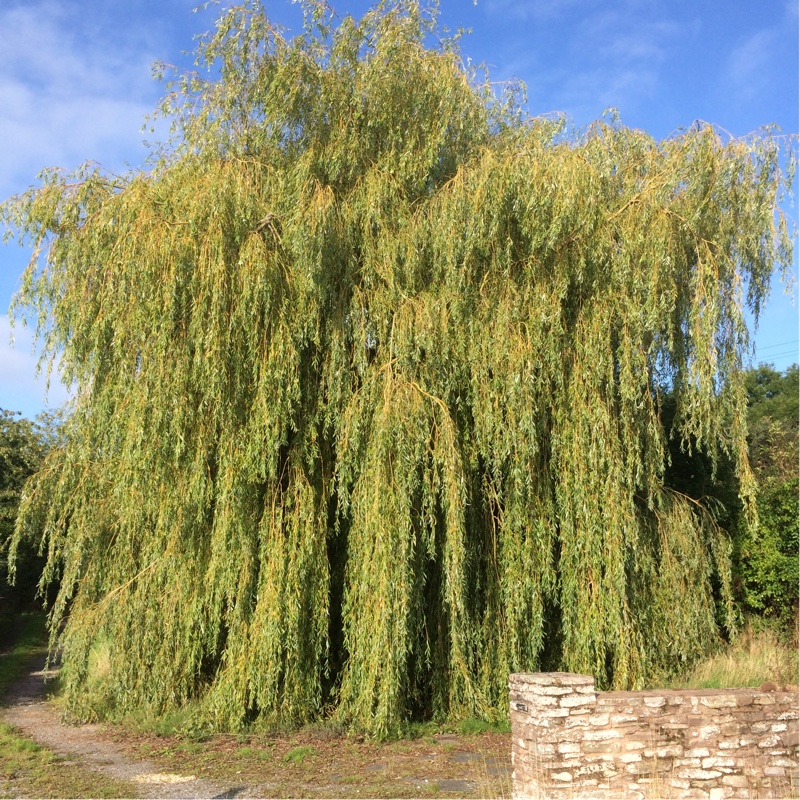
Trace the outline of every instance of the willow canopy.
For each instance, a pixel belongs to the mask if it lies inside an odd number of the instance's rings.
[[[382,4],[358,21],[332,16],[323,2],[307,2],[305,32],[289,40],[253,2],[226,12],[197,51],[203,73],[177,81],[160,110],[173,121],[173,137],[148,170],[118,178],[91,167],[76,175],[48,172],[42,186],[6,203],[5,219],[35,250],[15,303],[38,316],[40,337],[78,389],[66,441],[26,491],[17,536],[42,535],[49,562],[42,581],[61,581],[50,624],[62,647],[67,698],[74,710],[192,707],[216,727],[334,717],[382,736],[413,716],[505,715],[508,672],[557,668],[594,674],[603,686],[632,687],[708,651],[730,620],[727,540],[706,511],[664,485],[668,435],[734,461],[745,501],[752,490],[745,450],[743,360],[750,353],[743,308],[759,309],[774,269],[789,267],[792,249],[778,205],[787,182],[780,167],[791,148],[770,133],[735,141],[702,124],[661,142],[611,119],[573,133],[562,119],[531,118],[513,91],[499,94],[464,66],[455,40],[438,37],[435,10],[399,0]],[[658,412],[663,386],[678,403],[674,427],[665,433]]]

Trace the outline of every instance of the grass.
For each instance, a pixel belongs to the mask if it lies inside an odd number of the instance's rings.
[[[133,796],[134,790],[129,784],[112,780],[71,763],[4,724],[0,724],[0,797],[95,798],[113,798]]]
[[[798,649],[794,643],[787,641],[787,636],[770,627],[748,623],[736,638],[725,649],[701,662],[680,678],[672,680],[666,688],[717,688],[758,687],[769,681],[779,687],[796,684],[798,679]]]
[[[4,696],[12,682],[22,675],[25,669],[34,658],[45,655],[47,638],[46,619],[44,613],[27,612],[16,615],[0,615],[0,629],[4,634],[3,641],[13,641],[13,645],[8,649],[0,653],[0,700]]]
[[[362,796],[391,798],[414,797],[510,797],[510,738],[507,725],[491,725],[480,720],[415,723],[408,725],[403,738],[384,742],[374,741],[330,719],[303,726],[253,726],[238,733],[212,733],[196,729],[197,715],[189,708],[159,716],[142,709],[134,715],[121,716],[106,727],[107,735],[125,746],[131,759],[145,758],[154,762],[162,772],[190,774],[225,785],[249,787],[248,791],[271,797],[349,797]]]
[[[508,719],[492,722],[473,717],[447,722],[428,721],[424,722],[411,722],[406,724],[403,729],[402,739],[426,739],[433,742],[436,736],[455,734],[463,736],[477,736],[486,732],[502,734],[510,733],[510,724]]]
[[[131,784],[102,776],[71,762],[43,747],[11,726],[0,724],[0,797],[97,798],[132,797],[135,791]],[[13,618],[8,615],[0,615],[0,629],[6,634],[5,641],[12,637],[14,643],[0,654],[0,700],[5,696],[11,684],[27,670],[33,659],[43,656],[46,650],[46,627],[44,613],[24,613]]]
[[[112,736],[132,749],[131,758],[145,757],[156,763],[161,771],[193,775],[225,785],[246,786],[251,794],[272,797],[363,797],[386,798],[421,797],[509,797],[511,793],[510,768],[510,735],[491,731],[467,735],[454,733],[379,742],[355,735],[336,735],[324,726],[310,725],[290,732],[250,733],[245,743],[239,735],[216,734],[203,743],[193,742],[179,736],[167,737],[118,725],[111,727]]]
[[[267,747],[262,747],[242,746],[233,751],[233,756],[238,759],[246,760],[269,761],[274,757],[271,749]],[[298,756],[300,764],[305,756],[299,757],[297,754],[290,759],[288,752],[284,760],[297,760]],[[302,748],[297,748],[295,752],[302,750]],[[313,748],[308,749],[313,753]]]
[[[479,735],[485,732],[489,731],[497,733],[510,733],[510,725],[509,721],[505,720],[493,723],[477,718],[466,718],[457,724],[458,733],[464,736]]]
[[[206,742],[211,737],[211,732],[197,721],[196,704],[190,703],[183,707],[160,714],[153,713],[151,709],[141,708],[134,712],[120,715],[112,712],[105,715],[104,720],[110,723],[119,725],[136,733],[140,733],[146,736],[152,734],[158,737],[186,739],[198,743]]]
[[[284,762],[293,762],[296,764],[302,764],[306,757],[313,755],[316,751],[313,746],[306,745],[302,745],[292,749],[285,754],[283,758]]]

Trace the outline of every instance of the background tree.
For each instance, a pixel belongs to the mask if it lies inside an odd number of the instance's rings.
[[[174,137],[148,172],[118,178],[89,167],[74,177],[48,172],[43,186],[7,203],[4,216],[35,248],[16,303],[38,310],[44,342],[79,388],[65,440],[25,496],[18,531],[42,526],[49,558],[44,579],[61,578],[51,629],[62,645],[67,702],[78,714],[90,707],[88,657],[99,638],[108,643],[110,671],[102,694],[123,709],[146,705],[159,712],[194,698],[205,720],[228,728],[256,720],[306,720],[327,712],[383,736],[412,715],[506,714],[508,671],[556,667],[594,674],[601,686],[631,687],[701,656],[718,641],[717,615],[730,626],[729,541],[700,506],[664,484],[666,441],[659,418],[659,386],[668,382],[675,395],[674,435],[718,459],[730,456],[744,503],[752,502],[752,477],[746,460],[746,398],[741,365],[748,338],[742,304],[758,312],[775,268],[788,269],[792,247],[777,204],[786,183],[779,168],[786,143],[771,134],[732,141],[703,124],[661,143],[612,119],[573,133],[563,120],[527,117],[512,90],[497,98],[480,76],[466,72],[454,41],[436,37],[435,11],[409,1],[381,5],[359,21],[331,17],[324,3],[308,3],[306,32],[287,42],[255,3],[231,9],[199,47],[197,59],[217,77],[179,79],[160,110],[174,122]]]
[[[40,415],[33,421],[23,418],[17,419],[18,413],[0,409],[0,611],[13,611],[32,606],[36,597],[39,580],[46,560],[39,552],[39,537],[24,539],[17,543],[14,574],[9,574],[9,552],[20,503],[26,481],[39,469],[46,454],[54,445],[57,437],[58,415],[51,412]]]
[[[769,365],[762,364],[745,372],[744,379],[748,397],[748,456],[757,481],[755,516],[744,508],[738,496],[739,487],[734,462],[726,454],[715,462],[691,440],[684,442],[670,434],[675,411],[675,399],[670,391],[665,390],[662,399],[662,422],[669,441],[669,463],[665,475],[665,485],[703,505],[714,518],[715,523],[731,534],[734,598],[743,613],[774,619],[789,630],[794,628],[798,599],[798,377],[796,364],[781,373]]]
[[[800,514],[798,503],[798,464],[800,460],[798,449],[798,394],[798,365],[793,365],[781,373],[769,365],[762,364],[745,375],[748,399],[749,447],[751,463],[759,484],[757,498],[758,528],[752,529],[741,522],[736,540],[734,572],[744,605],[748,610],[777,619],[793,629],[795,637],[798,609],[798,586],[800,579],[798,572],[798,521]]]

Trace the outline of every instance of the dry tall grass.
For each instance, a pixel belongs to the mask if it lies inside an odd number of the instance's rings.
[[[691,671],[677,679],[670,681],[668,688],[714,688],[757,687],[766,682],[772,682],[778,687],[797,684],[799,664],[797,642],[790,642],[787,637],[768,627],[756,627],[748,623],[735,640],[722,651],[697,664]]]

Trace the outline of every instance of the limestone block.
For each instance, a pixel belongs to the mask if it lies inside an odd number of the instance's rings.
[[[589,717],[584,713],[584,709],[574,709],[565,720],[564,724],[566,728],[573,728],[580,727],[585,728],[589,727]]]
[[[558,703],[561,708],[573,708],[583,706],[595,705],[596,701],[594,695],[585,695],[572,693],[572,694],[559,698]]]
[[[753,703],[757,705],[774,705],[776,701],[773,695],[769,694],[756,694],[753,699]]]
[[[652,761],[641,760],[643,761],[628,763],[625,767],[625,772],[634,775],[652,774],[654,771],[654,766]]]
[[[668,758],[679,758],[684,756],[684,749],[679,743],[656,748],[645,749],[643,753],[645,757],[650,758],[656,757],[661,759]]]
[[[707,770],[696,768],[687,768],[678,769],[677,773],[678,776],[692,780],[701,780],[703,781],[710,780],[721,777],[722,773],[716,770]]]
[[[612,729],[606,729],[602,730],[592,730],[584,731],[582,735],[583,741],[602,741],[621,738],[622,734],[618,730]]]
[[[776,756],[769,759],[769,766],[777,766],[791,768],[798,768],[798,760],[785,756]]]
[[[539,741],[544,741],[550,743],[557,744],[561,742],[580,742],[583,737],[583,730],[579,728],[566,729],[562,727],[547,732],[547,735],[541,736]]]
[[[552,672],[548,673],[512,673],[509,677],[509,686],[584,686],[589,685],[594,686],[594,679],[592,676],[560,672]]]
[[[737,697],[735,694],[717,694],[706,696],[700,698],[700,704],[710,708],[716,708],[735,707],[739,705]]]
[[[705,769],[720,767],[736,767],[737,765],[736,759],[728,757],[710,757],[702,759],[702,768]]]
[[[733,796],[734,793],[732,788],[724,787],[714,787],[709,790],[709,796],[710,800],[724,800]]]
[[[749,782],[747,778],[741,775],[727,775],[721,778],[721,782],[726,785],[736,788],[746,788],[749,786]]]
[[[790,747],[797,748],[800,741],[800,738],[797,730],[791,730],[781,734],[781,739],[785,747]]]
[[[599,761],[611,763],[615,762],[618,758],[618,752],[605,752],[597,751],[599,752],[586,753],[585,748],[584,750],[583,759],[588,763],[595,763]],[[605,743],[608,744],[616,744],[614,743]]]
[[[624,749],[629,751],[632,750],[642,750],[648,746],[645,742],[634,740],[627,740],[623,744]]]
[[[771,723],[767,721],[759,721],[751,723],[750,728],[753,733],[764,733],[771,730]]]
[[[541,724],[538,720],[545,719],[550,719],[569,716],[569,710],[555,707],[550,708],[546,707],[536,709],[535,719],[537,724]]]
[[[608,740],[604,741],[584,741],[581,746],[582,752],[588,755],[594,756],[598,754],[607,754],[612,757],[620,751],[620,744],[619,740]]]
[[[717,745],[719,749],[724,750],[731,750],[738,749],[741,745],[739,739],[734,738],[732,739],[720,739]]]
[[[643,706],[644,694],[633,692],[623,692],[613,693],[609,692],[607,693],[601,693],[597,695],[599,703],[607,704],[611,706],[615,706],[620,709],[624,708],[629,710],[625,713],[633,713],[633,709]]]
[[[746,723],[729,722],[721,725],[721,732],[723,736],[731,736],[748,732],[749,727]]]
[[[668,705],[675,706],[681,706],[685,704],[685,700],[684,696],[676,692],[665,695]]]

